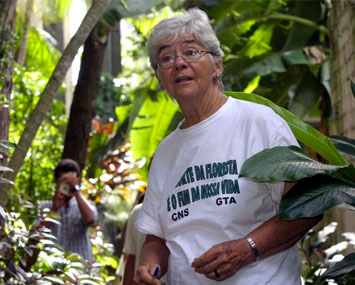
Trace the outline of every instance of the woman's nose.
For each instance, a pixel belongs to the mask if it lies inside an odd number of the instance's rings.
[[[175,62],[174,62],[176,70],[177,69],[182,68],[182,67],[186,67],[187,65],[186,66],[186,61],[184,60],[182,56],[176,56],[175,58]]]

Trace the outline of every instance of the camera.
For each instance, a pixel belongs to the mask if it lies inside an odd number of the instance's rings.
[[[70,185],[66,182],[62,182],[61,184],[60,182],[59,189],[59,190],[61,193],[62,194],[66,196],[68,196],[70,193]]]

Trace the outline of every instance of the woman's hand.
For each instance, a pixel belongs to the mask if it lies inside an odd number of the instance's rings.
[[[244,238],[230,241],[215,245],[199,257],[194,259],[191,266],[195,268],[195,272],[205,274],[207,278],[214,280],[219,281],[225,280],[233,275],[242,267],[247,264],[251,263],[256,259],[252,251],[248,242]]]
[[[151,284],[154,285],[160,285],[161,283],[157,277],[158,276],[160,276],[160,266],[156,264],[145,264],[138,267],[137,272],[133,279],[135,285]]]

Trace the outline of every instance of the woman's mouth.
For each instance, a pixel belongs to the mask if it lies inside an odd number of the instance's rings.
[[[186,82],[191,80],[194,78],[187,76],[181,76],[183,77],[179,77],[175,80],[175,84],[176,83]]]

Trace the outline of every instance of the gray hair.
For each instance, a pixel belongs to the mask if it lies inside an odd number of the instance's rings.
[[[201,44],[210,52],[211,58],[214,63],[218,62],[223,58],[224,54],[220,47],[220,43],[212,27],[211,27],[209,19],[206,13],[197,8],[193,8],[186,11],[183,15],[179,15],[165,19],[158,23],[153,29],[147,41],[147,48],[148,54],[152,68],[156,71],[157,65],[158,49],[163,42],[169,37],[170,37],[174,40],[187,34],[193,35],[197,40]],[[220,90],[223,91],[222,73],[218,75],[215,79]]]

